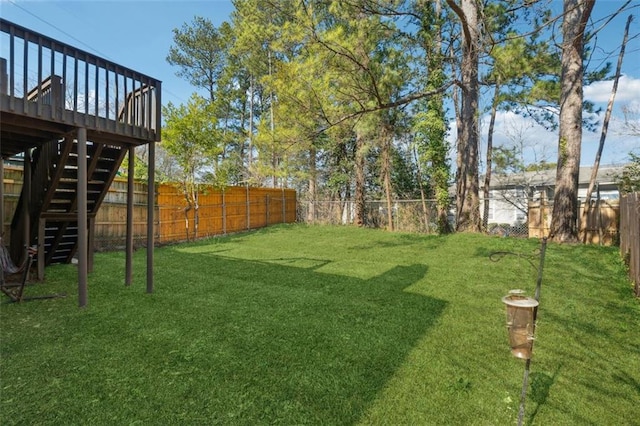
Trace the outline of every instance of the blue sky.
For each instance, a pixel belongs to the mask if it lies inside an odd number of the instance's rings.
[[[195,15],[209,18],[216,26],[228,18],[234,7],[229,0],[207,0],[191,1],[169,0],[97,1],[93,0],[69,1],[0,0],[0,14],[3,18],[163,81],[163,102],[185,103],[194,90],[188,83],[175,76],[176,69],[166,62],[166,57],[173,40],[172,30],[192,21]],[[636,106],[640,112],[640,0],[633,0],[631,13],[636,15],[631,30],[632,39],[627,46],[623,69],[625,77],[621,80],[605,148],[603,164],[624,162],[630,150],[640,150],[640,139],[621,134],[621,106]],[[519,137],[525,147],[529,159],[555,161],[557,136],[542,129],[521,118],[506,113],[500,114],[495,144],[509,144]],[[628,11],[609,23],[598,35],[598,44],[588,66],[596,67],[607,61],[616,64]],[[585,97],[605,108],[611,91],[611,82],[602,82],[585,88]],[[591,19],[598,25],[604,23],[602,19],[625,3],[621,0],[597,0]],[[582,165],[592,165],[600,136],[599,132],[584,134]],[[559,12],[562,8],[562,1],[556,0],[552,4]]]

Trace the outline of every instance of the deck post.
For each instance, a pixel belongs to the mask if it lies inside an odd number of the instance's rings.
[[[127,206],[126,229],[126,256],[125,279],[125,286],[131,286],[133,274],[132,269],[133,243],[133,223],[134,201],[134,184],[135,162],[135,150],[133,146],[130,146],[128,150],[128,171],[127,194]]]
[[[39,281],[44,280],[45,260],[45,243],[46,223],[46,219],[41,217],[39,220],[38,233],[37,272],[37,277]]]
[[[23,193],[25,194],[24,203],[24,214],[25,222],[23,230],[23,253],[21,261],[26,261],[28,258],[28,250],[30,243],[31,204],[32,179],[31,149],[26,149],[24,153],[23,180]]]
[[[78,159],[77,182],[77,215],[78,237],[78,299],[79,307],[86,307],[88,301],[87,278],[88,243],[87,234],[87,136],[87,132],[86,128],[78,128],[77,133],[77,149]]]
[[[87,242],[88,240],[87,253],[87,272],[92,273],[94,269],[95,242],[95,214],[91,214],[88,218],[88,235]]]
[[[153,275],[154,239],[154,232],[155,192],[155,141],[150,141],[148,145],[149,149],[148,156],[148,188],[147,211],[147,293],[152,293],[154,288]]]
[[[4,159],[0,156],[0,238],[4,238],[5,215],[4,206]]]

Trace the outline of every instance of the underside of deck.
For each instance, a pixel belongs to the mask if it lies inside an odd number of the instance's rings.
[[[30,246],[38,249],[36,263],[40,279],[44,274],[44,266],[54,263],[68,263],[77,254],[81,272],[91,268],[93,250],[90,243],[93,219],[125,156],[129,154],[130,187],[133,186],[133,148],[149,143],[149,185],[153,188],[154,144],[160,139],[161,117],[161,83],[155,79],[4,20],[0,19],[0,149],[2,157],[0,195],[3,199],[4,175],[2,165],[7,158],[24,162],[24,180],[18,204],[11,220],[9,245],[12,259],[18,265],[26,258]],[[5,228],[4,200],[0,208],[3,235]],[[130,254],[127,248],[127,281],[130,281]],[[149,222],[153,224],[153,210],[149,210]],[[79,276],[79,282],[83,280],[86,294],[86,277]],[[153,247],[153,234],[150,230],[148,238]],[[148,269],[148,290],[151,274]]]

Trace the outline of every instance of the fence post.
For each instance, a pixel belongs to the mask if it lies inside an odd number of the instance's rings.
[[[270,221],[270,197],[268,194],[264,197],[266,197],[266,203],[265,201],[266,207],[266,213],[265,211],[266,217],[266,226],[268,226]]]
[[[599,185],[596,181],[596,191],[597,197],[596,195],[597,211],[597,222],[596,226],[598,230],[599,246],[604,246],[603,241],[604,237],[602,217],[601,204],[601,197]]]
[[[248,182],[246,185],[246,214],[247,230],[250,230],[250,192]]]
[[[227,233],[226,211],[225,190],[223,187],[221,191],[222,197],[222,218],[223,234],[226,235]]]
[[[282,189],[282,223],[286,223],[286,212],[285,195],[285,191],[283,186]]]

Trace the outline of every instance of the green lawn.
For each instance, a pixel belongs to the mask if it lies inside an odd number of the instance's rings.
[[[296,224],[155,250],[155,293],[145,294],[145,251],[135,253],[135,283],[124,287],[124,253],[98,253],[95,270],[89,277],[89,308],[77,308],[75,266],[66,265],[47,268],[47,283],[29,287],[29,295],[65,290],[70,297],[59,299],[0,305],[0,424],[149,424],[269,424],[508,425],[516,421],[524,363],[509,353],[502,296],[515,287],[534,292],[536,272],[527,262],[512,256],[493,263],[488,256],[495,251],[534,252],[539,241],[460,234],[444,237],[403,234],[347,227],[313,227]],[[548,245],[525,419],[527,424],[554,425],[638,425],[640,401],[640,308],[615,247]]]

